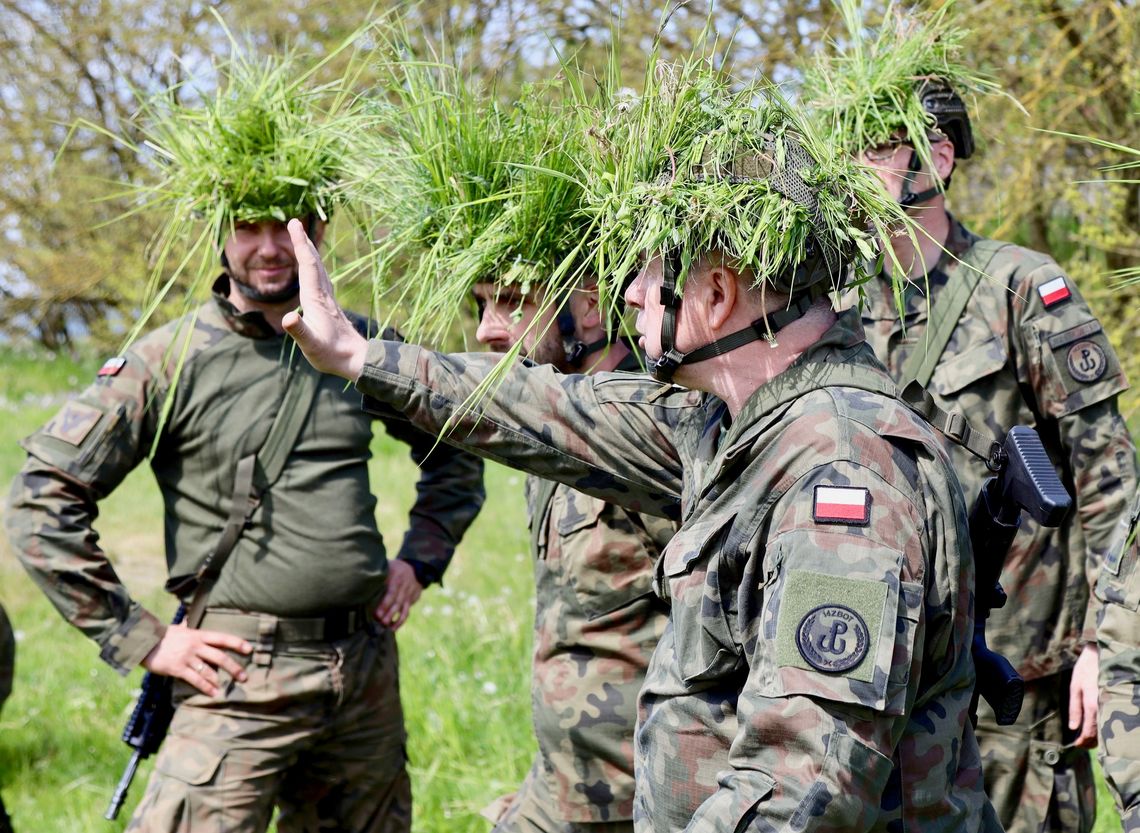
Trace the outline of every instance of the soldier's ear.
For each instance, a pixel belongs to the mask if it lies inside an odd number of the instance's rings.
[[[935,173],[940,181],[947,182],[953,172],[955,164],[955,153],[953,143],[947,139],[942,139],[931,144],[932,159]]]

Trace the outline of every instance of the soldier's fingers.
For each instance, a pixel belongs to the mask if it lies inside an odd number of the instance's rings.
[[[287,226],[294,248],[294,252],[298,265],[299,278],[302,286],[302,300],[309,293],[332,295],[332,285],[320,259],[318,251],[308,236],[302,223],[296,219],[291,219]]]
[[[218,693],[216,674],[210,666],[201,660],[197,660],[186,666],[180,678],[208,696],[213,697]]]
[[[198,631],[202,643],[209,646],[231,650],[243,654],[250,654],[253,646],[245,640],[238,636],[222,632],[205,630]]]
[[[238,662],[228,653],[211,647],[206,646],[201,649],[200,658],[211,665],[224,670],[233,678],[241,682],[245,682],[247,678],[246,672]]]

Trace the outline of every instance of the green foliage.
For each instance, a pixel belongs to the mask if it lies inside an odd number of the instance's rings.
[[[410,338],[440,340],[468,302],[472,285],[481,281],[517,286],[525,293],[549,280],[581,243],[587,224],[580,215],[581,189],[576,177],[582,143],[566,110],[549,102],[555,83],[526,88],[511,104],[500,103],[492,91],[465,76],[455,59],[445,51],[422,58],[409,50],[407,33],[397,27],[389,32],[379,73],[386,99],[374,105],[379,129],[357,135],[347,164],[348,197],[370,212],[375,226],[384,230],[373,253],[377,297],[390,290],[408,314],[401,328]]]
[[[649,61],[641,95],[634,100],[613,94],[605,110],[584,109],[584,117],[591,125],[594,155],[584,172],[590,208],[597,223],[597,269],[614,294],[646,253],[681,252],[681,285],[694,259],[707,253],[721,253],[736,266],[750,271],[756,284],[793,291],[791,271],[814,251],[834,263],[875,258],[875,233],[886,236],[888,226],[909,229],[907,217],[851,159],[824,141],[806,118],[763,78],[743,83],[718,70],[708,57],[698,52],[676,63]],[[830,278],[838,283],[843,269],[835,267]]]
[[[1000,90],[998,83],[969,64],[964,51],[970,33],[953,21],[950,2],[933,11],[918,12],[890,4],[877,31],[869,31],[864,16],[864,6],[854,0],[836,0],[847,30],[844,39],[831,41],[829,51],[820,52],[803,82],[802,97],[831,138],[852,153],[903,138],[912,143],[925,169],[933,170],[929,134],[936,129],[935,118],[925,111],[918,95],[924,83],[935,81],[948,86],[964,98],[971,94],[991,94]]]

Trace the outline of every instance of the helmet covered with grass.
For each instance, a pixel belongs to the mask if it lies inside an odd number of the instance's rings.
[[[757,286],[787,296],[787,305],[754,325],[754,336],[771,338],[779,327],[802,315],[815,297],[840,288],[862,261],[875,259],[876,237],[894,223],[906,222],[904,214],[850,157],[821,139],[815,127],[767,82],[741,83],[715,68],[711,62],[696,55],[681,63],[653,65],[646,76],[644,93],[633,106],[596,116],[593,132],[595,161],[586,171],[589,206],[597,222],[595,253],[597,268],[613,292],[647,254],[665,256],[662,300],[666,307],[666,330],[683,296],[685,281],[696,259],[716,252]],[[718,354],[715,344],[684,356],[673,356],[675,364],[695,362]],[[665,379],[672,370],[659,364],[656,374]],[[666,354],[671,350],[671,334],[663,333]]]
[[[958,160],[972,156],[975,145],[964,95],[999,93],[999,84],[965,64],[962,47],[969,33],[952,22],[950,3],[931,13],[909,12],[890,5],[878,29],[867,28],[860,5],[852,0],[838,0],[846,26],[845,39],[820,53],[803,78],[802,98],[827,136],[851,153],[902,142],[913,148],[911,159],[913,171],[933,170],[931,143],[942,137],[952,142]],[[925,199],[942,190],[944,183],[940,183]]]
[[[581,149],[585,137],[576,132],[572,111],[560,102],[558,80],[526,88],[515,101],[505,102],[472,81],[453,58],[437,55],[417,56],[408,52],[406,33],[394,28],[381,50],[384,102],[376,105],[377,129],[355,137],[350,191],[355,201],[370,212],[372,224],[383,232],[371,254],[376,293],[386,293],[406,313],[400,328],[411,339],[433,341],[444,336],[468,304],[477,282],[517,289],[523,297],[540,286],[546,290],[543,303],[560,310],[572,285],[579,283],[589,220],[582,212]]]

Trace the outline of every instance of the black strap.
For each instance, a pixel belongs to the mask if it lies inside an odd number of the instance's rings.
[[[921,170],[921,162],[915,149],[912,147],[903,184],[903,192],[899,202],[904,208],[910,208],[926,202],[944,191],[943,186],[937,185],[920,192],[915,193],[910,190],[914,185],[916,176]]]
[[[763,339],[773,340],[776,332],[804,315],[814,302],[816,296],[809,292],[803,292],[792,298],[787,308],[774,311],[754,321],[746,327],[687,353],[682,353],[676,349],[675,342],[677,317],[681,306],[681,296],[676,290],[676,276],[679,269],[679,253],[675,249],[663,258],[663,275],[660,298],[663,309],[661,338],[662,356],[649,362],[653,377],[667,384],[681,365],[701,362],[727,353],[751,342]]]
[[[279,477],[304,425],[319,385],[320,374],[304,360],[297,360],[290,370],[281,404],[260,451],[256,451],[241,458],[236,467],[229,514],[220,539],[196,574],[196,586],[185,616],[186,627],[198,628],[204,615],[209,595],[232,551],[260,503],[261,496]],[[260,492],[254,488],[254,475],[260,460],[263,484]]]

